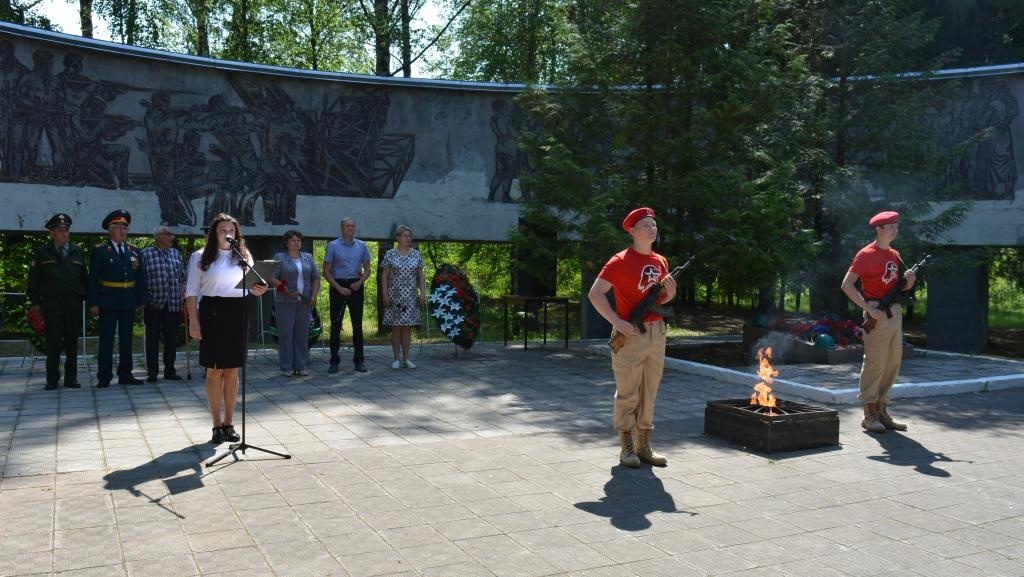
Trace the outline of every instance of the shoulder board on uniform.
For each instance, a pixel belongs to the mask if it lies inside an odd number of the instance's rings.
[[[99,243],[95,245],[94,244],[94,248],[101,248],[99,247],[107,246],[109,250],[109,245],[107,241],[103,241]]]

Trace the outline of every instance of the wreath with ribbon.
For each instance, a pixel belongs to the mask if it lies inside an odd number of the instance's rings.
[[[438,268],[431,281],[430,302],[431,314],[443,334],[455,344],[467,350],[472,347],[480,332],[479,298],[464,272],[454,265],[442,264]]]

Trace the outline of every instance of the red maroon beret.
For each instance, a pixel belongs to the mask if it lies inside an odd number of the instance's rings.
[[[885,211],[877,214],[870,219],[869,224],[872,227],[882,226],[887,224],[898,223],[901,215],[895,211]]]
[[[638,221],[646,217],[655,218],[655,212],[653,209],[646,207],[641,207],[630,212],[625,218],[622,224],[623,229],[628,232],[633,228]]]

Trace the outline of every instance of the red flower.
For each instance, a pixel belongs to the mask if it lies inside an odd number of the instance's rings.
[[[45,334],[45,323],[41,315],[33,308],[29,308],[26,312],[26,317],[30,324],[34,333],[41,336]]]

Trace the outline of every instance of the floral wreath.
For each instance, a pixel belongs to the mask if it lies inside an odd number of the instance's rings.
[[[467,350],[471,348],[480,332],[479,298],[463,272],[453,265],[441,264],[431,280],[431,289],[429,298],[432,310],[431,315],[437,323],[442,333],[454,343]]]

